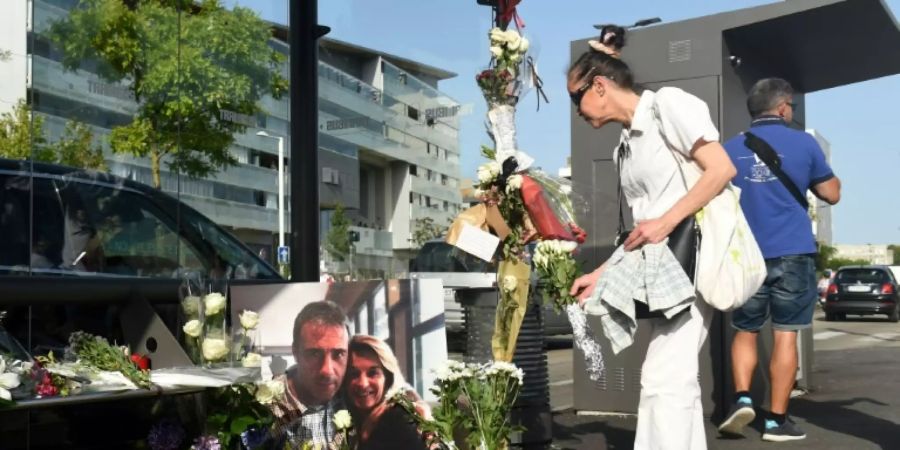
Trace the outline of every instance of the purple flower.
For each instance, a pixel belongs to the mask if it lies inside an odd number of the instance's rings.
[[[169,419],[165,419],[155,425],[151,428],[146,441],[152,450],[178,450],[185,437],[184,429],[176,422]]]
[[[221,445],[217,437],[213,436],[203,436],[196,438],[191,449],[194,450],[221,450]]]

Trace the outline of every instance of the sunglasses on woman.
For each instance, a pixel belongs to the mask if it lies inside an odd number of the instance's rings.
[[[586,92],[590,87],[593,83],[593,79],[591,76],[595,69],[593,66],[585,75],[588,79],[574,92],[569,93],[571,99],[573,103],[576,108],[580,108],[581,102]]]

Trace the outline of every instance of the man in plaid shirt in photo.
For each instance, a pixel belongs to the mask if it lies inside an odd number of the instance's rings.
[[[285,384],[284,396],[276,404],[273,411],[278,419],[278,435],[275,440],[282,443],[275,448],[301,448],[306,442],[322,448],[339,448],[343,435],[337,432],[334,423],[334,414],[342,408],[338,394],[346,370],[349,339],[345,315],[339,306],[329,301],[317,301],[309,304],[299,313],[294,322],[292,351],[297,364],[275,379]]]

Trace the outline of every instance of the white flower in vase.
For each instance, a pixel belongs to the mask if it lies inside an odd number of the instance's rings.
[[[257,384],[257,389],[255,393],[255,399],[262,404],[271,404],[279,398],[284,395],[285,387],[281,382],[275,380],[271,380],[264,383]]]
[[[196,338],[200,336],[202,329],[202,323],[198,320],[194,319],[184,323],[183,330],[185,334],[191,337]]]
[[[502,56],[503,52],[502,48],[498,46],[490,46],[490,51],[494,58],[499,58]]]
[[[248,310],[244,310],[240,315],[240,322],[242,327],[246,330],[250,330],[255,329],[258,325],[259,321],[259,317],[258,313]]]
[[[514,276],[508,275],[502,278],[502,287],[503,291],[508,292],[512,292],[516,290],[518,286],[518,279]]]
[[[8,401],[12,401],[11,393],[10,390],[17,388],[21,383],[19,374],[12,372],[6,372],[7,365],[4,358],[0,356],[0,399]]]
[[[226,298],[220,293],[213,292],[207,295],[203,298],[205,310],[205,316],[211,316],[217,314],[225,308],[226,304]]]
[[[262,357],[260,354],[251,352],[244,357],[241,362],[243,367],[248,368],[261,367],[262,363]]]
[[[352,418],[350,414],[347,409],[343,409],[336,412],[333,418],[334,424],[336,429],[340,431],[347,430],[352,426]]]
[[[504,31],[497,27],[495,27],[490,30],[489,35],[492,44],[501,44],[506,42],[506,35]]]
[[[197,296],[186,296],[182,301],[182,309],[185,314],[190,317],[196,317],[199,312],[199,306],[201,299]]]
[[[217,361],[221,360],[228,355],[229,351],[228,345],[224,339],[208,338],[203,340],[201,346],[204,359],[208,361]]]

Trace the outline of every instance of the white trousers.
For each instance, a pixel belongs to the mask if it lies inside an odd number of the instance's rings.
[[[699,380],[699,352],[708,335],[713,309],[699,298],[690,309],[689,313],[683,313],[674,320],[654,319],[649,321],[652,327],[651,340],[641,373],[641,390],[634,450],[707,450]]]

